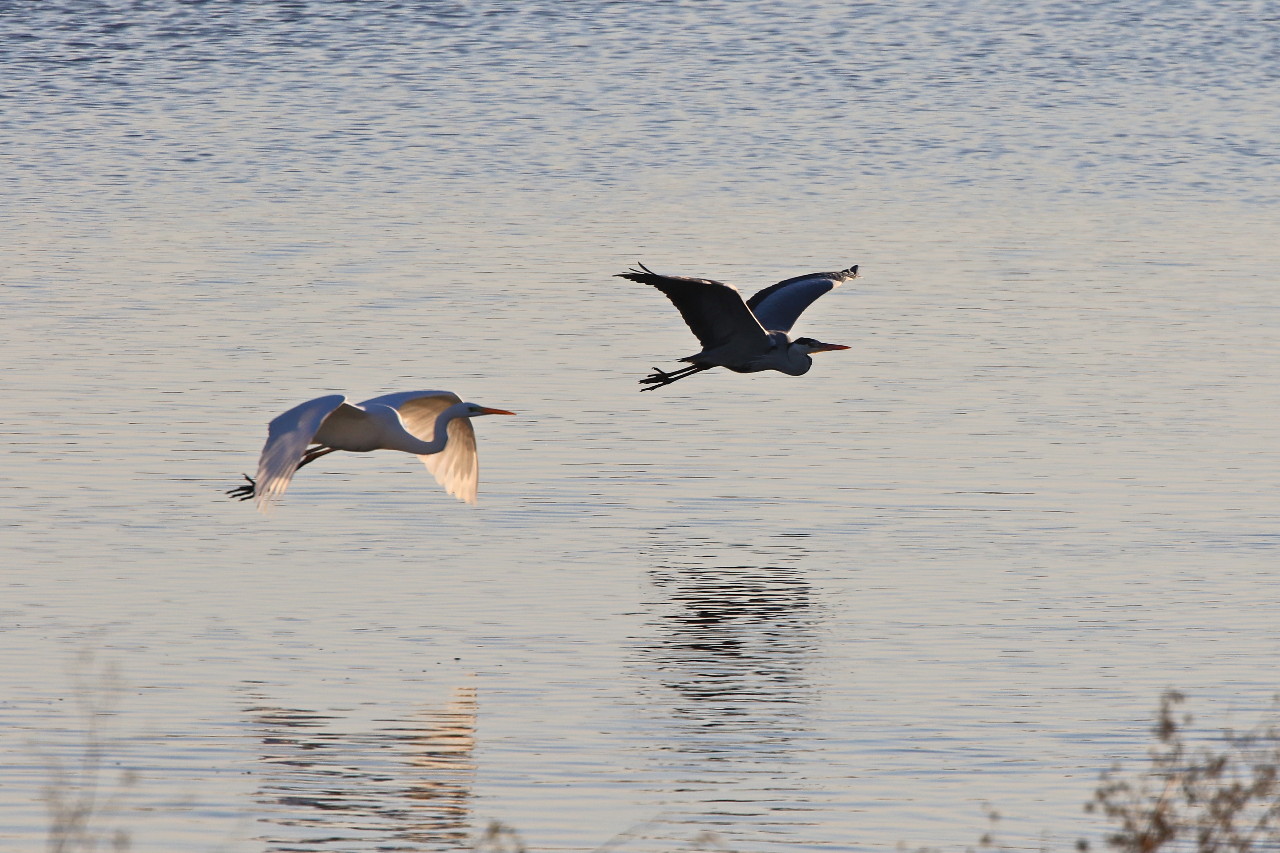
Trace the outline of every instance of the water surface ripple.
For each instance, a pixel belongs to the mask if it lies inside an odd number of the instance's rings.
[[[972,846],[996,808],[1004,843],[1063,849],[1104,829],[1079,810],[1103,767],[1143,756],[1159,691],[1181,687],[1206,726],[1251,724],[1275,691],[1277,500],[1280,41],[1268,3],[1152,2],[428,2],[49,1],[0,7],[1,376],[6,392],[3,539],[0,848],[40,847],[51,822],[41,797],[95,795],[88,831],[104,850],[118,829],[136,852],[458,850],[498,820],[535,849],[665,851],[699,845],[758,852]],[[305,469],[271,518],[221,496],[253,464],[271,415],[324,392],[367,396],[440,387],[521,416],[478,421],[482,501],[475,510],[449,499],[412,458],[336,455]],[[712,372],[646,395],[635,381],[696,346],[671,305],[652,289],[611,277],[634,263],[758,288],[797,273],[861,264],[865,276],[821,299],[797,331],[854,347],[824,356],[804,378]]]

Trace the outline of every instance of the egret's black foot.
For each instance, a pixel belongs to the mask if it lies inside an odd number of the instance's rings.
[[[237,499],[242,501],[251,499],[256,496],[256,481],[246,474],[242,474],[243,478],[247,481],[247,485],[242,485],[226,491],[226,494],[233,499]]]

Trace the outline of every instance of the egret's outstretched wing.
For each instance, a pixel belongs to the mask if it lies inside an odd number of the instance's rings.
[[[450,421],[448,425],[448,441],[444,450],[435,454],[419,456],[440,485],[450,494],[462,501],[474,505],[477,500],[478,478],[478,457],[475,435],[470,418],[462,417]]]
[[[369,399],[357,404],[362,408],[376,404],[390,407],[397,410],[406,428],[414,435],[423,440],[430,441],[434,435],[435,421],[438,415],[450,406],[461,401],[460,397],[452,392],[443,390],[424,390],[420,391],[398,392]]]
[[[418,456],[440,485],[450,494],[470,504],[476,503],[478,483],[478,457],[474,432],[469,418],[461,417],[451,421],[447,428],[448,440],[442,452]],[[377,403],[395,408],[408,431],[427,442],[434,438],[437,419],[447,408],[462,401],[456,394],[446,391],[417,391],[387,395],[362,402],[361,406]]]
[[[346,403],[345,396],[335,394],[314,399],[296,406],[273,419],[269,424],[268,437],[261,454],[257,473],[255,494],[258,510],[266,512],[273,501],[285,492],[307,448],[327,417]]]
[[[801,314],[817,299],[845,281],[857,276],[857,265],[846,270],[835,272],[814,273],[784,280],[758,292],[746,303],[765,330],[789,332]]]
[[[663,292],[676,307],[705,350],[723,346],[731,342],[748,345],[754,344],[761,348],[767,347],[767,336],[764,329],[749,309],[736,288],[716,281],[693,278],[666,276],[653,273],[641,264],[639,269],[622,273],[617,276],[653,286]]]

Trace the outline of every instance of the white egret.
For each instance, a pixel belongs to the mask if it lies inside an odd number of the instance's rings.
[[[762,290],[746,301],[734,286],[711,280],[660,275],[639,264],[639,268],[616,276],[653,286],[663,292],[676,307],[703,347],[702,352],[680,359],[691,366],[668,372],[655,368],[655,373],[639,381],[650,391],[691,375],[719,366],[740,373],[774,370],[793,376],[803,375],[811,368],[813,353],[850,349],[844,345],[824,343],[808,337],[792,339],[788,333],[802,312],[819,297],[846,281],[858,277],[858,265],[836,272],[813,273],[784,280]]]
[[[255,478],[244,477],[249,482],[226,493],[240,500],[256,498],[258,509],[265,512],[286,490],[296,470],[333,451],[368,452],[385,448],[417,455],[449,494],[474,505],[478,481],[478,462],[475,437],[469,418],[485,415],[512,415],[516,413],[461,401],[457,395],[447,391],[429,390],[386,394],[353,405],[341,394],[327,395],[300,404],[271,420]]]

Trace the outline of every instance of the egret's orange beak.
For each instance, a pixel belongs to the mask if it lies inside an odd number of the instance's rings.
[[[488,415],[516,415],[515,412],[500,409],[481,407],[481,413]]]
[[[846,350],[851,348],[850,346],[835,344],[823,344],[822,346],[811,351],[813,353],[831,351]]]

